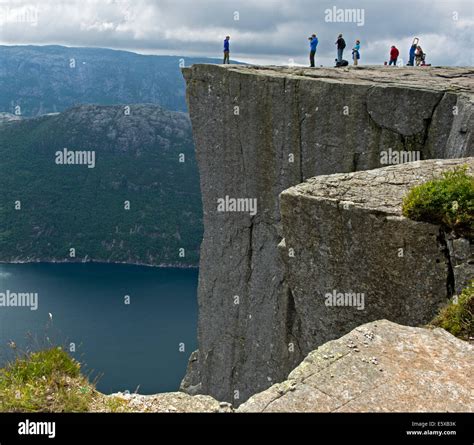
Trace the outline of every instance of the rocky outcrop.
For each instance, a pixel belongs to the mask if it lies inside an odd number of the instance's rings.
[[[317,70],[198,65],[183,71],[188,85],[187,93],[200,171],[203,197],[205,234],[201,248],[199,294],[199,351],[193,354],[182,389],[191,393],[203,393],[238,405],[254,394],[282,380],[304,358],[309,346],[303,335],[296,297],[287,276],[287,264],[279,254],[286,251],[278,198],[281,192],[313,176],[373,169],[406,160],[468,156],[474,154],[472,135],[473,122],[472,101],[474,71],[469,69],[332,69]],[[218,201],[226,199],[241,199],[243,204],[258,203],[257,212],[237,212],[231,205],[219,212]],[[435,295],[426,298],[441,301],[441,292],[446,292],[446,277],[431,276],[436,281],[423,287],[436,289]],[[445,257],[431,246],[422,251],[440,260],[438,268],[445,267]],[[426,313],[412,314],[408,321],[414,324],[424,322]],[[338,330],[339,335],[348,332],[354,325],[349,323]],[[301,264],[302,269],[312,266]]]
[[[474,385],[470,377],[473,371],[474,349],[470,344],[454,337],[442,329],[431,330],[397,325],[385,319],[360,326],[341,338],[327,343],[310,353],[300,365],[290,373],[287,380],[256,395],[239,407],[238,412],[473,412],[474,400],[472,396]]]
[[[287,280],[293,297],[299,325],[299,345],[304,355],[326,341],[340,337],[361,324],[381,318],[386,318],[399,323],[415,326],[429,322],[455,290],[467,286],[467,277],[474,278],[474,258],[470,252],[473,248],[467,239],[449,239],[450,250],[447,246],[447,235],[438,226],[413,221],[403,217],[401,210],[403,198],[412,187],[442,175],[446,171],[466,164],[474,174],[474,158],[450,160],[428,160],[360,172],[314,177],[281,193],[281,209],[285,248],[282,257],[287,265]],[[454,258],[454,250],[460,254]]]
[[[236,410],[228,403],[218,401],[209,396],[200,395],[192,396],[179,392],[150,395],[119,393],[106,396],[98,392],[90,410],[96,412],[134,412],[187,413],[312,412],[472,412],[474,408],[472,373],[474,358],[474,346],[458,339],[442,329],[434,329],[407,327],[385,320],[378,320],[358,327],[339,339],[328,342],[309,353],[302,363],[291,372],[285,381],[275,384],[266,390],[253,396]]]
[[[403,326],[386,320],[378,320],[358,327],[339,339],[328,342],[308,354],[302,363],[291,372],[285,381],[275,384],[268,389],[253,396],[235,411],[228,403],[219,402],[211,397],[202,395],[192,396],[181,393],[168,393],[153,395],[128,394],[120,393],[107,396],[93,410],[104,411],[114,406],[123,411],[132,412],[190,413],[195,412],[215,413],[284,412],[472,412],[474,408],[472,373],[474,360],[474,346],[458,339],[442,329],[429,329]]]

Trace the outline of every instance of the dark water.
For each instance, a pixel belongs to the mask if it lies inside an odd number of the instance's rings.
[[[189,355],[196,347],[197,300],[196,295],[198,270],[162,269],[122,265],[94,264],[13,264],[0,266],[0,292],[38,292],[38,310],[32,311],[28,308],[0,307],[0,365],[6,360],[9,349],[6,345],[8,341],[13,340],[22,347],[32,348],[44,347],[47,343],[46,336],[55,344],[66,345],[73,341],[77,347],[73,356],[84,364],[86,372],[92,372],[91,376],[102,375],[97,385],[99,390],[106,393],[128,390],[132,393],[140,384],[139,393],[147,394],[177,390],[184,374]],[[185,344],[185,352],[179,352],[180,342]],[[126,294],[130,296],[130,305],[124,303]],[[53,317],[50,323],[49,312]]]

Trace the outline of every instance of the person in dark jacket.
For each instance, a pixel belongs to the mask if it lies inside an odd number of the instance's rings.
[[[315,67],[315,56],[317,48],[318,43],[318,39],[316,35],[314,33],[310,38],[309,36],[310,46],[310,67]]]
[[[226,36],[225,40],[224,41],[224,59],[223,63],[226,64],[230,64],[230,36]]]
[[[393,66],[396,66],[398,57],[399,55],[399,50],[394,46],[392,46],[390,52],[390,57],[389,66],[393,64]]]
[[[337,46],[337,61],[340,62],[342,61],[343,57],[343,53],[344,49],[346,46],[345,40],[343,38],[342,34],[339,34],[337,41],[335,43]]]

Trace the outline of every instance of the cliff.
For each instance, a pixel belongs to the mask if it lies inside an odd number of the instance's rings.
[[[296,269],[318,274],[311,260],[311,253],[291,270],[285,254],[291,234],[291,218],[282,226],[279,198],[281,192],[314,176],[374,169],[405,160],[466,157],[474,155],[472,138],[473,120],[473,70],[457,68],[409,69],[318,69],[272,68],[196,65],[183,71],[187,84],[187,94],[201,179],[204,213],[204,239],[201,247],[199,293],[199,351],[193,353],[182,389],[192,394],[201,393],[238,405],[257,392],[283,380],[308,352],[327,340],[346,333],[361,322],[394,317],[400,322],[415,324],[425,323],[429,309],[419,314],[400,311],[391,314],[383,305],[373,307],[364,317],[352,312],[331,335],[327,331],[318,336],[319,324],[308,308],[302,307],[297,278]],[[439,277],[432,273],[425,279],[427,284],[416,286],[412,301],[428,289],[436,289],[425,297],[437,304],[449,297],[445,274]],[[424,264],[439,259],[438,269],[446,267],[446,257],[438,252],[433,237],[432,243],[421,251],[415,252],[412,261],[427,254]],[[317,252],[329,254],[332,246],[311,238],[311,231],[293,233]],[[344,289],[348,272],[339,283],[336,272],[344,267],[343,261],[333,269],[331,289]],[[330,231],[330,220],[314,220],[315,225],[321,224]],[[305,321],[312,320],[313,326],[303,324],[302,310],[310,312]],[[406,270],[398,270],[395,259],[393,276]],[[248,211],[252,204],[259,204],[256,212]],[[384,301],[398,298],[392,292]],[[310,285],[317,283],[317,277],[311,277]],[[225,200],[224,208],[217,206]],[[347,239],[344,249],[349,250]],[[404,284],[402,278],[395,283]]]

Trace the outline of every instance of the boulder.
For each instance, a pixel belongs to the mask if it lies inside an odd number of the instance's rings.
[[[472,412],[474,408],[474,384],[471,377],[474,371],[474,349],[472,345],[456,338],[442,329],[430,329],[402,326],[386,320],[380,320],[360,326],[338,340],[330,341],[309,354],[301,364],[290,373],[287,380],[253,396],[238,408],[239,413],[260,412]]]

